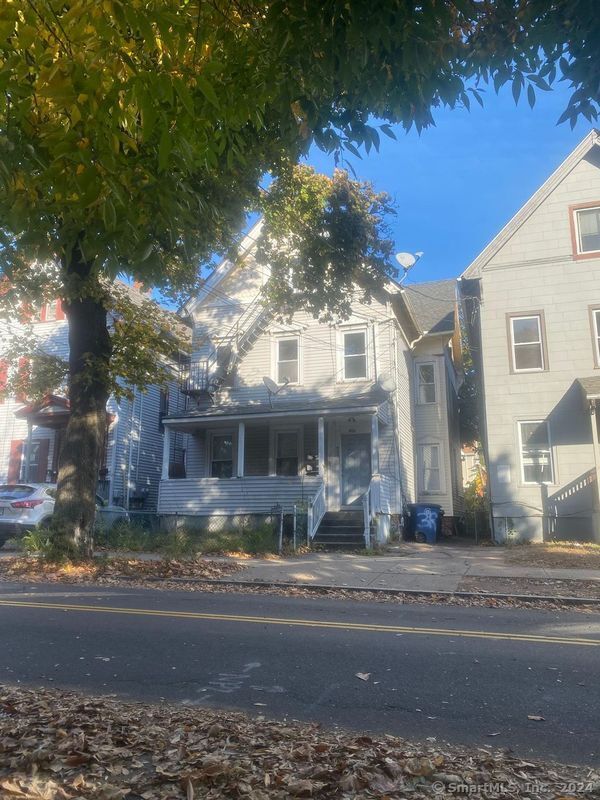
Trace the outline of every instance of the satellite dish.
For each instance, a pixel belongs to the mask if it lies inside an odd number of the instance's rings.
[[[270,394],[276,394],[280,391],[280,387],[271,378],[267,376],[262,377],[263,382]]]
[[[405,270],[409,269],[416,263],[417,259],[413,254],[406,252],[397,253],[395,257],[398,262]]]
[[[390,393],[395,390],[395,384],[390,375],[385,374],[380,377],[378,382],[380,386],[385,392]]]

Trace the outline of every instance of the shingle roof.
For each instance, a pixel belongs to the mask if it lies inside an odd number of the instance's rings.
[[[407,285],[403,287],[411,309],[416,320],[423,333],[453,333],[455,325],[456,283],[454,279],[444,280]]]
[[[591,376],[593,377],[579,378],[578,382],[582,388],[585,397],[591,399],[600,398],[600,376]]]

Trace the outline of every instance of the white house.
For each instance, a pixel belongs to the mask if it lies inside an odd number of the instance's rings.
[[[404,288],[391,281],[369,305],[362,302],[358,291],[350,319],[338,324],[323,324],[300,309],[287,324],[278,322],[263,303],[261,291],[269,275],[252,257],[255,228],[242,245],[243,263],[221,262],[185,309],[193,326],[192,360],[182,382],[188,401],[186,409],[165,417],[165,454],[159,498],[159,514],[201,528],[269,514],[276,505],[289,514],[294,507],[308,507],[309,536],[319,541],[369,542],[371,528],[381,540],[387,537],[392,516],[402,513],[405,504],[419,499],[441,504],[449,518],[460,512],[460,457],[456,419],[456,395],[460,377],[460,350],[457,346],[455,282],[447,281]],[[185,479],[168,476],[170,438],[187,434]]]
[[[500,541],[509,536],[533,540],[553,538],[600,538],[598,495],[600,460],[597,407],[600,389],[600,133],[592,130],[465,271],[460,281],[474,358],[481,375],[484,398],[484,440],[494,537]]]
[[[156,509],[159,483],[162,467],[164,430],[161,418],[184,407],[185,398],[180,394],[178,382],[174,380],[166,389],[153,385],[143,392],[135,390],[132,400],[110,398],[107,407],[108,426],[103,461],[98,477],[98,492],[105,500],[132,508],[148,510]],[[21,397],[0,398],[0,482],[56,482],[60,445],[69,416],[69,404],[64,394],[47,395],[41,402],[32,403]],[[68,355],[68,325],[59,299],[43,305],[34,313],[33,328],[41,351],[66,359]],[[182,436],[170,442],[170,469],[172,474],[183,471],[184,449]],[[9,367],[2,358],[3,332],[0,328],[0,383]],[[17,320],[5,324],[4,341],[10,337],[10,328],[21,325]],[[127,287],[133,301],[141,294],[133,287]]]

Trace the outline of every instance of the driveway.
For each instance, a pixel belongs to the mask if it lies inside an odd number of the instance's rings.
[[[347,553],[314,553],[292,558],[254,559],[245,563],[245,569],[231,577],[239,581],[289,582],[301,584],[318,584],[337,587],[365,587],[437,591],[455,591],[464,577],[510,577],[594,580],[600,581],[600,570],[574,569],[551,569],[539,567],[528,567],[506,564],[504,560],[504,548],[442,544],[432,546],[414,543],[402,543],[384,556],[370,556]]]

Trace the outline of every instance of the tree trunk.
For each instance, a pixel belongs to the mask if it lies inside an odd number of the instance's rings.
[[[53,527],[56,542],[60,549],[68,554],[89,558],[93,553],[93,531],[96,513],[95,499],[98,473],[101,466],[102,450],[107,421],[106,406],[110,391],[109,378],[109,365],[112,349],[107,323],[107,312],[104,302],[104,293],[90,264],[85,262],[77,245],[71,257],[63,266],[67,297],[63,305],[69,326],[69,390],[70,414],[59,458],[57,492]]]

